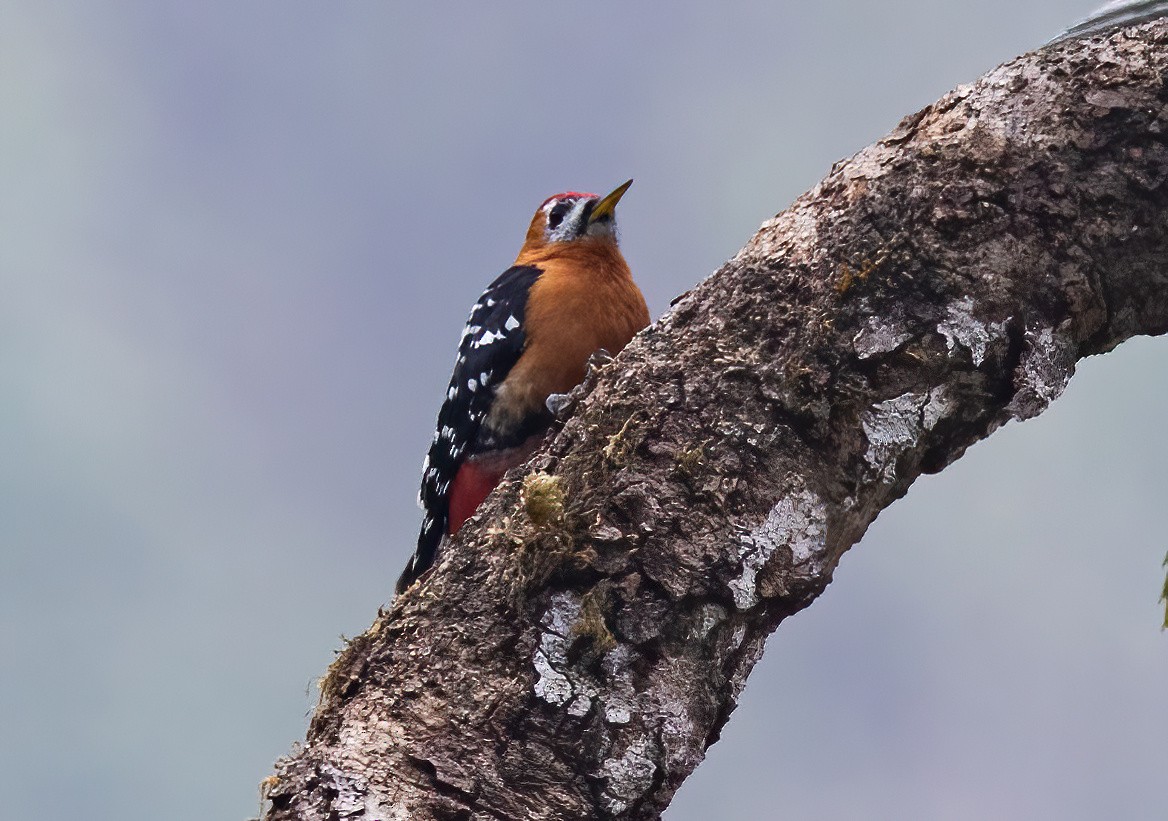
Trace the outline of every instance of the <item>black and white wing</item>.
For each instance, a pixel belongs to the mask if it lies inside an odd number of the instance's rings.
[[[497,389],[522,354],[526,341],[524,316],[529,290],[542,272],[534,266],[513,266],[503,273],[486,289],[472,309],[460,341],[456,363],[438,418],[435,432],[423,469],[419,500],[424,512],[417,548],[397,584],[397,590],[401,592],[432,564],[447,526],[451,485],[462,463],[474,450],[483,421],[490,409]]]

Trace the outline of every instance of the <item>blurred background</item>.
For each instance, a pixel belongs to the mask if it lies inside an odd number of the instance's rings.
[[[9,0],[0,7],[0,792],[8,819],[242,819],[257,812],[257,783],[304,732],[320,677],[345,635],[360,633],[387,600],[417,532],[417,476],[467,311],[483,287],[512,261],[533,210],[549,193],[572,188],[605,192],[631,175],[637,181],[620,206],[625,251],[655,315],[738,250],[758,226],[845,158],[954,86],[1044,41],[1089,12],[1096,0],[923,0],[637,4],[595,0],[589,3],[103,3]],[[666,819],[1162,819],[1168,755],[1168,645],[1158,604],[1168,532],[1168,342],[1142,339],[1083,364],[1063,398],[1037,420],[1009,425],[940,475],[922,478],[844,559],[828,592],[774,636],[721,740],[679,793]]]

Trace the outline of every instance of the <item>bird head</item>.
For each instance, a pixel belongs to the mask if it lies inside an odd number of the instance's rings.
[[[615,206],[631,185],[633,180],[628,180],[604,197],[589,193],[571,191],[558,194],[546,199],[534,215],[526,237],[525,249],[531,249],[590,238],[615,242],[617,237],[615,215]]]

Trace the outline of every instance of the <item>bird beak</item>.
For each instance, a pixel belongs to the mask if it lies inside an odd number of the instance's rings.
[[[630,179],[618,187],[599,201],[593,208],[589,216],[588,222],[592,223],[602,218],[612,216],[618,202],[631,185],[634,180]]]

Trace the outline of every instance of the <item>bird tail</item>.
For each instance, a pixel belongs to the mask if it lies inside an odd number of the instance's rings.
[[[395,591],[399,595],[412,585],[421,575],[433,565],[445,530],[441,523],[428,512],[424,517],[415,552],[407,562],[406,566],[396,582]]]

